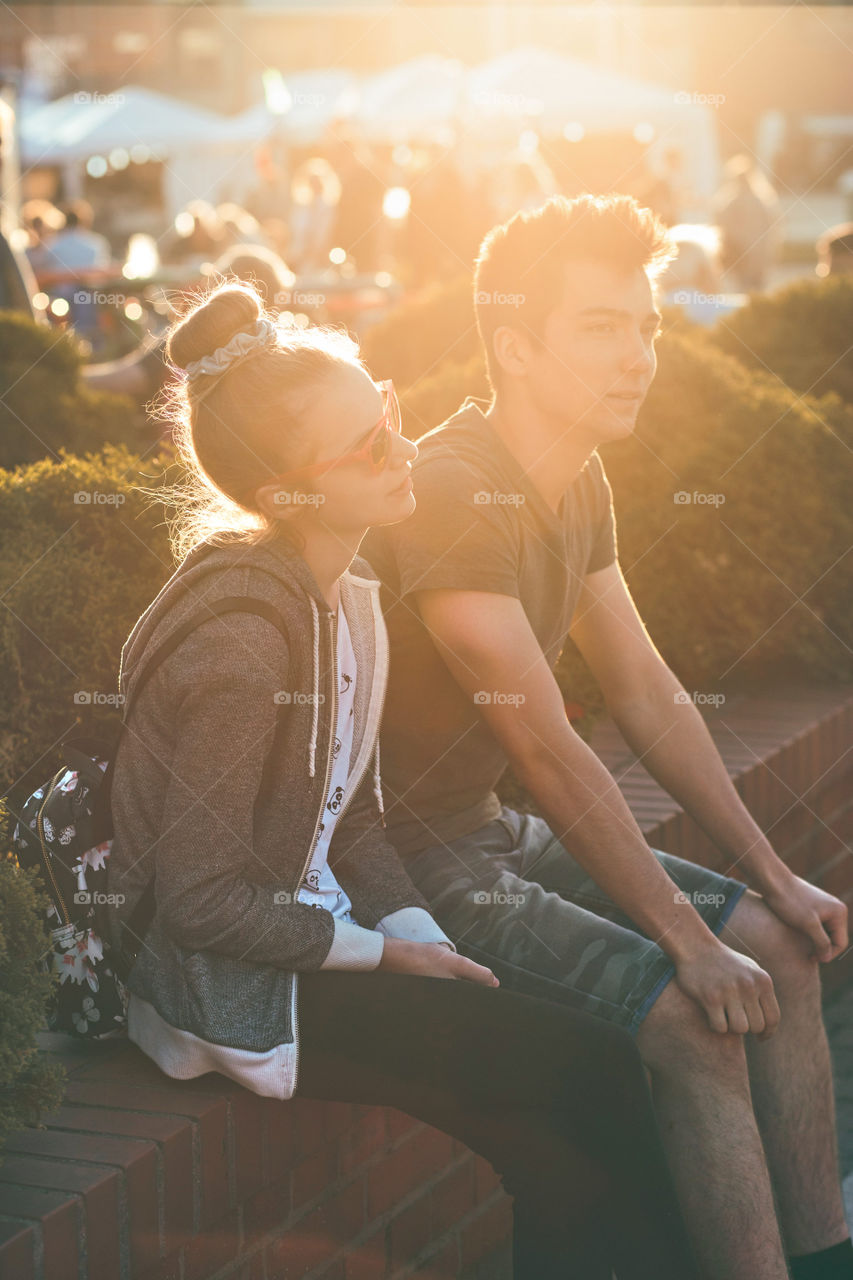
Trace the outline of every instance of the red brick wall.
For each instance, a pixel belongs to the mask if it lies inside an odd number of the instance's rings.
[[[0,1280],[284,1280],[388,1280],[413,1275],[429,1280],[468,1276],[491,1280],[506,1275],[511,1203],[489,1165],[452,1138],[393,1110],[295,1099],[286,1103],[258,1098],[212,1074],[186,1083],[171,1081],[130,1044],[76,1045],[63,1037],[44,1035],[44,1049],[63,1058],[70,1076],[65,1101],[40,1129],[27,1129],[10,1138],[0,1173]],[[739,697],[707,716],[709,727],[743,798],[791,868],[849,900],[853,895],[853,690],[790,689],[783,698]],[[592,742],[617,777],[650,844],[719,867],[719,854],[636,762],[611,725],[601,725]],[[823,971],[828,986],[849,975],[853,952]]]

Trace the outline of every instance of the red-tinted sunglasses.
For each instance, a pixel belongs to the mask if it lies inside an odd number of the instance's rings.
[[[369,463],[375,476],[383,471],[391,454],[393,437],[402,431],[401,411],[392,380],[388,379],[377,383],[383,398],[383,415],[371,430],[364,445],[359,449],[332,459],[283,473],[263,483],[286,486],[298,481],[325,474],[334,468],[346,463],[364,461]]]

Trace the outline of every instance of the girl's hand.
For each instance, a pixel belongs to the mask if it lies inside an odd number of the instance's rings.
[[[384,948],[378,971],[402,973],[450,979],[466,979],[486,986],[499,987],[499,981],[491,970],[437,943],[423,943],[385,936]]]

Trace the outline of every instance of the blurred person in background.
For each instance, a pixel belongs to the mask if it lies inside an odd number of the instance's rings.
[[[781,241],[779,222],[780,218],[778,197],[768,179],[743,154],[732,158],[726,166],[726,177],[713,202],[715,223],[720,228],[722,265],[736,291],[749,292],[765,289],[770,270],[776,260]]]
[[[224,227],[227,241],[232,245],[243,245],[272,247],[264,230],[255,216],[244,207],[234,202],[223,202],[216,206],[216,213]]]
[[[97,389],[123,393],[139,404],[143,404],[154,398],[167,383],[170,373],[165,357],[166,331],[159,334],[149,334],[134,352],[113,361],[83,366],[83,373],[87,383]],[[233,279],[242,281],[256,287],[269,311],[285,310],[294,278],[287,265],[279,255],[262,245],[236,245],[228,249],[209,267],[201,273],[200,280]]]
[[[64,208],[64,226],[55,236],[50,245],[50,251],[56,271],[66,270],[83,272],[94,269],[108,269],[113,258],[109,242],[106,237],[93,230],[94,212],[90,204],[83,200],[76,200]]]
[[[379,269],[379,260],[384,199],[387,183],[382,162],[361,139],[349,135],[339,134],[328,150],[328,158],[341,183],[341,197],[337,205],[332,244],[341,247],[356,264],[359,271],[370,272]]]
[[[65,226],[65,218],[61,211],[50,201],[42,199],[33,199],[25,203],[21,209],[21,221],[28,233],[30,242],[25,251],[29,264],[38,283],[55,269],[51,248],[56,235]]]
[[[831,227],[815,242],[818,261],[815,271],[818,276],[824,278],[828,276],[847,275],[853,274],[853,222],[844,222]]]
[[[337,212],[341,199],[341,182],[331,164],[323,158],[315,156],[301,164],[294,173],[291,188],[290,255],[296,269],[301,272],[322,270],[329,265],[329,252],[334,246],[333,236],[337,219]]]

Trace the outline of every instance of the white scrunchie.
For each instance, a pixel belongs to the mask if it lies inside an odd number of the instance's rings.
[[[253,332],[240,331],[232,337],[226,345],[218,348],[211,354],[189,363],[185,368],[186,378],[191,381],[200,375],[218,375],[250,354],[259,347],[271,345],[277,341],[278,331],[276,324],[270,318],[262,317],[257,321]]]

